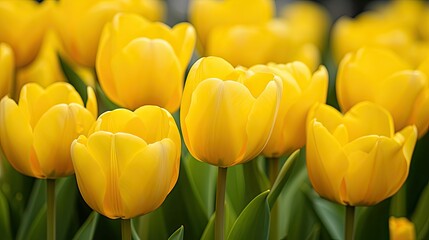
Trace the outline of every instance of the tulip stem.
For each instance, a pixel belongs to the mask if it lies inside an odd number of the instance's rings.
[[[55,240],[56,238],[56,216],[55,189],[55,179],[47,179],[47,239],[50,240]]]
[[[215,240],[223,240],[224,238],[224,210],[225,194],[226,182],[227,168],[219,167],[218,168],[217,186],[216,193],[216,206],[215,227]]]
[[[278,229],[278,225],[279,213],[278,204],[275,203],[270,211],[271,215],[270,234],[270,239],[281,239],[279,238]],[[279,158],[277,157],[273,157],[271,158],[267,158],[269,168],[268,175],[269,173],[269,178],[271,185],[271,187],[273,187],[278,175],[279,169]]]
[[[122,239],[123,240],[131,240],[131,220],[129,219],[122,219],[121,223]]]
[[[354,224],[355,212],[355,208],[356,207],[347,205],[346,208],[346,216],[345,235],[345,240],[353,240],[354,232]]]

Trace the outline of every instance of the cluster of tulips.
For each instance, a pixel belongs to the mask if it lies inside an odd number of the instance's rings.
[[[189,21],[171,27],[161,22],[166,15],[164,2],[159,0],[62,0],[58,1],[0,0],[0,141],[2,154],[0,173],[0,233],[6,239],[69,239],[118,238],[115,219],[121,219],[122,239],[250,239],[389,239],[429,239],[428,141],[425,136],[429,126],[429,7],[422,1],[395,1],[382,4],[354,18],[342,17],[333,23],[329,42],[331,22],[327,9],[313,2],[297,1],[287,5],[276,14],[275,2],[271,0],[190,0],[188,11]],[[68,195],[76,188],[79,193]]]

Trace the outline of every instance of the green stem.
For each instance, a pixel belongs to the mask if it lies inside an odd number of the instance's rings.
[[[227,168],[219,167],[218,168],[217,186],[216,193],[216,200],[215,233],[215,240],[223,240],[224,238],[224,210],[225,194],[226,182]]]
[[[131,240],[131,220],[129,219],[122,219],[121,223],[122,239],[123,240]]]
[[[280,239],[279,236],[278,230],[279,220],[279,210],[278,205],[279,204],[275,203],[270,211],[271,215],[270,232],[270,239]],[[271,187],[273,187],[278,175],[279,169],[279,158],[275,157],[271,158],[267,158],[269,168],[268,175],[269,173],[269,178],[271,185]]]
[[[56,238],[56,213],[55,208],[56,210],[55,195],[55,179],[47,179],[47,239],[50,240],[55,240]]]
[[[355,208],[356,207],[347,205],[346,208],[346,216],[345,235],[345,240],[353,240],[354,232],[354,222]]]

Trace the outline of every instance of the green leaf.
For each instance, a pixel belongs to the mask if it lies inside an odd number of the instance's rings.
[[[58,57],[62,70],[68,81],[76,90],[82,98],[83,102],[86,103],[88,98],[87,91],[87,87],[83,80],[80,77],[72,68],[62,57],[58,55]]]
[[[163,211],[163,205],[154,211],[148,214],[132,219],[132,225],[138,237],[143,240],[158,239],[167,239],[168,235],[168,231],[165,222],[165,217]]]
[[[169,240],[183,240],[184,234],[184,229],[183,225],[173,233],[168,239]]]
[[[85,222],[79,229],[76,233],[73,238],[73,240],[92,240],[94,236],[95,230],[97,226],[98,218],[99,220],[99,215],[97,212],[93,211],[89,216]]]
[[[233,240],[238,239],[268,239],[269,232],[270,218],[270,210],[267,198],[269,191],[269,189],[256,197],[249,203],[239,216],[233,226],[227,238]]]
[[[131,232],[132,236],[131,236],[133,240],[141,240],[139,235],[136,230],[135,226],[135,222],[134,220],[136,219],[130,219],[131,223]]]
[[[320,238],[321,228],[320,224],[314,224],[311,231],[310,230],[310,234],[309,234],[306,239],[309,240],[318,240]],[[342,239],[340,238],[331,238],[334,239]]]
[[[331,239],[341,239],[344,235],[344,221],[345,215],[344,206],[332,202],[321,198],[310,188],[304,190],[307,196],[311,203],[312,208],[323,225],[328,231],[330,235]]]
[[[295,165],[296,160],[299,158],[300,154],[300,150],[296,150],[287,160],[280,171],[272,188],[272,189],[268,195],[268,201],[271,209],[274,205],[277,199],[287,182],[290,176],[291,176],[292,170]]]
[[[119,106],[114,103],[107,97],[98,83],[96,83],[96,87],[95,91],[99,105],[99,112],[101,113],[106,111],[110,111],[119,108]]]
[[[229,199],[226,199],[225,206],[225,235],[228,235],[234,223],[237,218],[237,216],[235,212],[230,203]],[[215,217],[215,213],[213,213],[201,237],[201,240],[214,240],[215,231],[214,229]]]
[[[8,240],[9,239],[13,239],[12,236],[11,230],[10,223],[9,206],[6,198],[2,192],[0,190],[0,231],[2,239]]]
[[[359,213],[357,217],[355,215],[355,240],[376,239],[389,239],[389,225],[390,203],[390,199],[388,199],[376,205],[369,207],[359,207]]]
[[[416,235],[416,239],[429,239],[429,188],[429,184],[428,184],[425,189],[422,193],[415,211],[412,218],[412,221],[415,225]]]

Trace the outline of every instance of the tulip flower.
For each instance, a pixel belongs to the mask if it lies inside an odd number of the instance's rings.
[[[332,107],[320,104],[316,105],[309,114],[309,119],[307,129],[307,146],[306,150],[308,175],[314,188],[319,195],[332,201],[348,206],[374,205],[395,194],[406,180],[414,147],[417,139],[417,130],[415,126],[408,126],[395,134],[393,121],[388,111],[376,104],[369,102],[362,102],[357,104],[347,112],[344,116]]]
[[[81,0],[61,0],[55,9],[55,26],[64,46],[66,55],[78,64],[88,67],[94,67],[95,63],[98,46],[103,27],[106,23],[110,21],[115,14],[119,12],[135,12],[141,14],[153,20],[161,20],[157,18],[162,16],[163,6],[159,1],[151,0],[121,0],[117,1],[107,0],[97,0],[93,1]]]
[[[79,189],[86,203],[94,210],[112,219],[117,218],[127,219],[153,211],[160,206],[177,181],[180,163],[181,143],[179,132],[174,120],[170,113],[163,109],[156,106],[143,106],[133,112],[125,109],[119,109],[103,113],[96,121],[87,137],[82,135],[72,143],[71,152]]]
[[[5,0],[0,2],[0,42],[4,42],[10,45],[13,50],[15,57],[15,67],[21,67],[26,65],[33,61],[39,51],[42,40],[49,21],[51,5],[49,1],[39,4],[35,1],[25,0],[18,1],[14,0]]]
[[[347,111],[354,105],[362,101],[371,101],[381,105],[391,113],[395,124],[395,130],[397,131],[409,125],[416,125],[418,129],[419,137],[423,136],[427,131],[429,123],[429,91],[429,59],[416,70],[414,70],[404,61],[392,52],[388,50],[369,48],[363,48],[355,52],[348,54],[341,62],[338,70],[336,88],[338,100],[340,106],[343,112]]]
[[[65,82],[66,79],[59,63],[57,54],[60,49],[60,43],[57,37],[53,31],[51,31],[46,34],[42,45],[38,55],[36,59],[30,64],[25,67],[18,69],[16,79],[16,83],[15,92],[18,97],[21,89],[26,83],[36,82],[40,85],[45,88],[52,84],[52,83],[60,81]]]
[[[215,57],[207,57],[199,60],[193,65],[187,78],[180,112],[181,123],[184,140],[191,154],[198,160],[220,167],[228,167],[243,163],[256,157],[262,150],[271,134],[281,97],[282,85],[280,79],[271,73],[256,73],[240,68],[235,68],[223,59]]]
[[[22,174],[38,178],[44,178],[53,179],[70,175],[74,173],[73,166],[70,155],[70,144],[77,137],[82,134],[86,134],[92,124],[95,120],[97,112],[97,106],[94,93],[92,89],[88,87],[88,101],[85,108],[81,98],[77,92],[69,83],[58,82],[49,86],[45,89],[35,83],[29,83],[22,88],[18,104],[13,100],[6,96],[0,102],[0,140],[2,149],[6,157],[13,167]]]
[[[107,24],[104,30],[98,51],[96,68],[101,86],[108,97],[118,105],[130,109],[135,109],[143,105],[156,105],[164,108],[171,112],[176,111],[179,107],[182,94],[184,72],[189,62],[195,43],[195,31],[189,23],[180,23],[171,29],[167,25],[157,22],[150,22],[135,14],[117,14],[111,23]]]
[[[203,1],[197,0],[191,0],[189,10],[189,18],[191,23],[195,26],[202,49],[200,49],[203,53],[206,46],[211,31],[216,28],[222,26],[245,25],[263,24],[272,19],[275,13],[275,5],[273,0],[253,0],[249,1],[243,0],[226,0],[222,1],[212,0],[207,0]]]
[[[311,107],[316,103],[325,103],[328,87],[328,72],[324,66],[320,66],[316,72],[312,73],[308,67],[301,62],[294,62],[285,65],[281,64],[257,65],[250,68],[251,71],[258,72],[266,72],[275,74],[281,78],[283,85],[283,91],[277,118],[270,138],[262,153],[265,156],[272,158],[290,154],[294,151],[304,146],[306,139],[305,134],[307,114]]]
[[[14,80],[14,57],[13,52],[9,45],[4,43],[0,43],[0,98],[2,98],[7,95],[10,94],[11,89],[13,80]]]
[[[233,65],[239,65],[247,67],[258,64],[265,64],[271,62],[280,63],[296,61],[301,61],[307,64],[311,69],[315,69],[319,63],[320,53],[316,46],[308,42],[304,42],[295,36],[291,28],[286,22],[278,20],[273,20],[264,24],[254,25],[239,25],[218,27],[211,32],[207,39],[206,53],[210,56],[217,56],[225,59]]]
[[[389,220],[390,239],[393,240],[414,240],[416,239],[415,228],[413,223],[411,222],[406,218],[402,217],[398,218],[394,217],[390,217]]]

